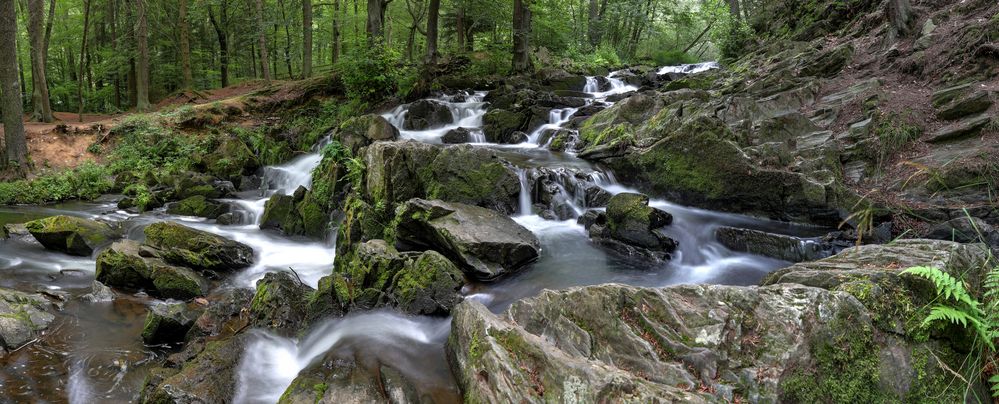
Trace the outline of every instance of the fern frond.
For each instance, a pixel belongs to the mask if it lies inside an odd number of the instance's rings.
[[[930,280],[935,286],[939,295],[945,300],[951,300],[964,305],[977,317],[984,317],[984,313],[981,309],[978,301],[968,293],[962,281],[939,269],[931,267],[913,267],[905,270],[901,273],[915,275]]]

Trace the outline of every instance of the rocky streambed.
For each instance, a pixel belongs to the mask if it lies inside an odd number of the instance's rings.
[[[953,388],[947,369],[973,348],[959,327],[920,328],[919,313],[935,297],[930,283],[899,273],[909,265],[932,265],[972,281],[981,279],[992,258],[986,245],[912,239],[850,249],[857,236],[827,227],[847,194],[827,171],[820,144],[804,173],[764,169],[726,136],[732,132],[727,121],[698,116],[709,95],[688,86],[714,73],[715,63],[638,71],[624,70],[604,77],[554,76],[529,84],[512,82],[490,91],[451,93],[343,122],[312,152],[277,167],[247,168],[228,180],[194,173],[165,175],[150,184],[164,207],[137,214],[135,196],[59,206],[5,208],[7,226],[0,250],[3,363],[0,385],[9,397],[55,401],[230,402],[344,402],[741,401],[899,400],[923,397],[930,390],[958,400],[983,386]],[[687,204],[812,223],[800,225],[690,207],[642,194],[667,195]],[[750,102],[741,101],[721,113],[735,114]],[[788,100],[764,101],[782,109]],[[794,119],[790,128],[812,128]],[[660,170],[663,161],[684,163]]]

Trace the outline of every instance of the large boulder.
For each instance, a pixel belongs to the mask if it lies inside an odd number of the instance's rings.
[[[537,259],[540,251],[540,242],[534,234],[508,217],[491,210],[469,205],[432,200],[414,199],[397,208],[395,232],[397,242],[418,249],[434,249],[455,262],[469,277],[479,280],[492,280],[517,270]]]
[[[208,283],[203,276],[188,268],[169,264],[158,257],[159,251],[140,244],[132,240],[123,240],[113,244],[98,255],[96,262],[96,280],[108,286],[130,290],[144,290],[157,297],[186,300],[204,295],[208,288]]]
[[[454,118],[448,106],[442,103],[431,100],[421,100],[410,104],[406,113],[403,124],[403,128],[409,130],[424,130],[442,126],[454,122]]]
[[[414,385],[393,368],[384,365],[376,366],[372,369],[347,355],[341,355],[324,358],[301,371],[280,397],[279,404],[351,403],[376,402],[407,403],[434,402],[428,397],[421,397]]]
[[[55,320],[55,316],[48,311],[51,305],[42,294],[31,294],[4,288],[0,288],[0,356],[17,349],[33,341]]]
[[[583,224],[594,241],[626,258],[655,263],[661,263],[671,258],[671,253],[677,248],[677,242],[665,234],[663,228],[672,223],[672,217],[668,212],[649,206],[649,196],[633,193],[620,193],[610,198],[607,204],[606,213],[591,211],[579,218],[578,222]]]
[[[238,365],[244,351],[248,334],[238,334],[232,337],[216,341],[207,342],[203,351],[187,363],[178,371],[168,373],[150,382],[148,393],[142,397],[141,402],[149,404],[224,403],[232,403],[233,393],[236,389]]]
[[[381,205],[387,210],[393,209],[395,205],[413,198],[427,198],[458,202],[484,207],[507,213],[515,212],[520,187],[516,174],[510,166],[492,151],[467,145],[449,146],[445,147],[409,141],[405,142],[382,142],[369,147],[365,156],[367,171],[365,178],[365,198],[375,205]]]
[[[228,136],[209,154],[202,158],[202,162],[206,172],[220,178],[238,183],[244,174],[251,174],[260,167],[259,161],[254,153],[247,144],[236,136]]]
[[[515,132],[526,130],[529,116],[520,112],[516,112],[500,109],[492,109],[483,116],[483,131],[487,142],[498,143],[512,143],[508,141]]]
[[[71,216],[59,215],[36,220],[26,223],[26,227],[33,237],[41,243],[45,248],[63,252],[71,255],[90,256],[98,247],[110,243],[117,234],[112,227],[102,222]]]
[[[464,284],[464,275],[456,265],[436,251],[410,252],[400,252],[383,240],[375,239],[360,244],[347,255],[337,260],[334,273],[320,281],[320,287],[313,301],[317,303],[310,311],[310,317],[319,317],[325,313],[389,306],[407,314],[422,315],[447,315],[455,305],[462,300],[461,289]]]
[[[546,292],[515,303],[503,313],[495,314],[476,301],[466,301],[455,309],[447,352],[465,400],[487,402],[606,401],[643,402],[723,402],[748,401],[771,402],[900,402],[923,399],[928,393],[946,402],[963,402],[966,384],[954,381],[947,367],[959,365],[961,356],[943,355],[934,341],[924,342],[881,331],[866,306],[851,294],[794,284],[781,284],[764,287],[740,287],[713,285],[685,285],[660,288],[642,288],[612,284]]]
[[[253,263],[254,257],[253,249],[249,246],[214,234],[184,226],[174,222],[158,222],[145,227],[146,244],[161,250],[161,256],[168,262],[178,265],[182,265],[197,269],[219,272],[228,272],[249,266]]]
[[[249,312],[252,324],[258,327],[264,327],[286,333],[293,333],[298,330],[305,318],[308,297],[312,295],[313,289],[304,283],[294,274],[284,271],[267,273],[256,285],[256,292],[251,302]]]
[[[373,114],[369,114],[358,117],[351,118],[344,122],[337,128],[332,137],[339,142],[356,156],[361,148],[379,141],[389,141],[398,139],[400,131],[396,128],[382,116]]]

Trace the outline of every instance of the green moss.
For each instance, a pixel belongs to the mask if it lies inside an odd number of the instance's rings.
[[[312,386],[315,393],[315,403],[319,403],[322,399],[329,386],[327,383],[318,383]]]
[[[664,91],[671,91],[685,89],[706,90],[711,88],[714,82],[713,78],[707,75],[691,75],[675,80],[668,82],[663,88]]]
[[[98,255],[96,262],[96,280],[108,285],[119,287],[133,288],[137,289],[147,287],[150,283],[151,272],[142,258],[120,252],[113,247],[105,250]]]
[[[152,283],[156,290],[157,295],[162,297],[179,299],[183,300],[205,295],[206,286],[197,274],[185,268],[166,266],[153,267],[152,279]]]
[[[256,289],[253,299],[251,301],[251,311],[258,312],[265,310],[271,299],[270,295],[269,286],[270,284],[266,282],[259,282]]]

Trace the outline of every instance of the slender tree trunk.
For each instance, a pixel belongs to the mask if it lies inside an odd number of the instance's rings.
[[[0,4],[0,86],[4,129],[5,158],[0,162],[0,166],[5,167],[11,164],[17,165],[23,172],[27,164],[27,148],[22,117],[22,99],[15,95],[20,93],[20,85],[18,77],[17,46],[16,42],[17,32],[16,8],[13,0],[2,0]]]
[[[286,39],[286,45],[284,49],[284,57],[287,67],[288,77],[290,80],[293,76],[291,61],[291,38],[288,19],[286,13],[284,0],[279,0],[281,12]],[[276,35],[275,37],[275,45],[277,42]],[[277,75],[276,70],[274,75]]]
[[[465,19],[465,15],[464,4],[459,3],[455,6],[457,7],[456,14],[456,32],[457,48],[459,52],[465,52],[465,34],[464,36],[466,20]]]
[[[438,22],[440,6],[440,0],[430,0],[428,9],[427,32],[427,63],[432,64],[436,64],[439,56],[438,49]]]
[[[136,28],[136,46],[137,52],[136,75],[136,110],[142,112],[148,111],[151,107],[149,99],[149,72],[148,32],[145,0],[136,0],[136,15],[137,19]]]
[[[83,80],[85,68],[88,63],[84,61],[87,57],[87,44],[89,23],[91,4],[91,0],[84,0],[84,18],[81,51],[79,76],[77,90],[79,122],[83,122],[84,101],[83,92]]]
[[[271,68],[271,74],[276,76],[279,71],[277,53],[275,52],[267,52],[270,57],[269,62],[272,63]],[[276,44],[277,40],[279,27],[276,23],[273,26],[273,38],[272,42]]]
[[[332,64],[336,64],[339,60],[341,52],[341,30],[339,10],[340,6],[340,0],[333,0],[333,30],[332,32],[333,46],[331,58]],[[346,12],[346,5],[344,9]]]
[[[45,122],[50,122],[54,120],[51,107],[46,75],[46,67],[45,63],[47,50],[43,31],[44,21],[44,5],[43,0],[28,0],[28,29],[30,48],[30,56],[32,75],[32,87],[33,111],[30,119]]]
[[[266,28],[263,17],[263,0],[256,0],[255,3],[256,17],[258,29],[258,44],[262,66],[262,73],[265,81],[271,81],[271,74],[268,65],[269,58],[266,43]]]
[[[53,24],[55,17],[56,4],[56,0],[50,0],[49,5],[48,18],[46,21],[46,25],[43,48],[45,51],[43,55],[44,65],[48,67],[48,48],[49,50],[51,36]]]
[[[312,55],[313,50],[312,37],[313,13],[311,0],[302,0],[303,10],[303,43],[302,47],[303,51],[302,78],[309,78],[312,74]],[[336,17],[334,12],[334,22]]]
[[[599,45],[600,39],[600,26],[599,13],[598,0],[589,0],[587,36],[591,47],[595,48]]]
[[[532,71],[533,67],[530,55],[530,47],[529,40],[531,28],[531,12],[529,2],[531,0],[514,0],[513,23],[513,50],[512,73],[522,73]]]
[[[179,0],[179,11],[180,53],[182,72],[182,89],[191,89],[193,85],[193,77],[191,64],[190,47],[190,29],[188,19],[188,0]]]
[[[209,19],[216,33],[220,50],[219,55],[220,71],[221,87],[224,88],[229,85],[228,68],[229,70],[229,60],[227,29],[227,2],[223,1],[220,6],[219,18],[216,18],[210,6],[209,9]]]

